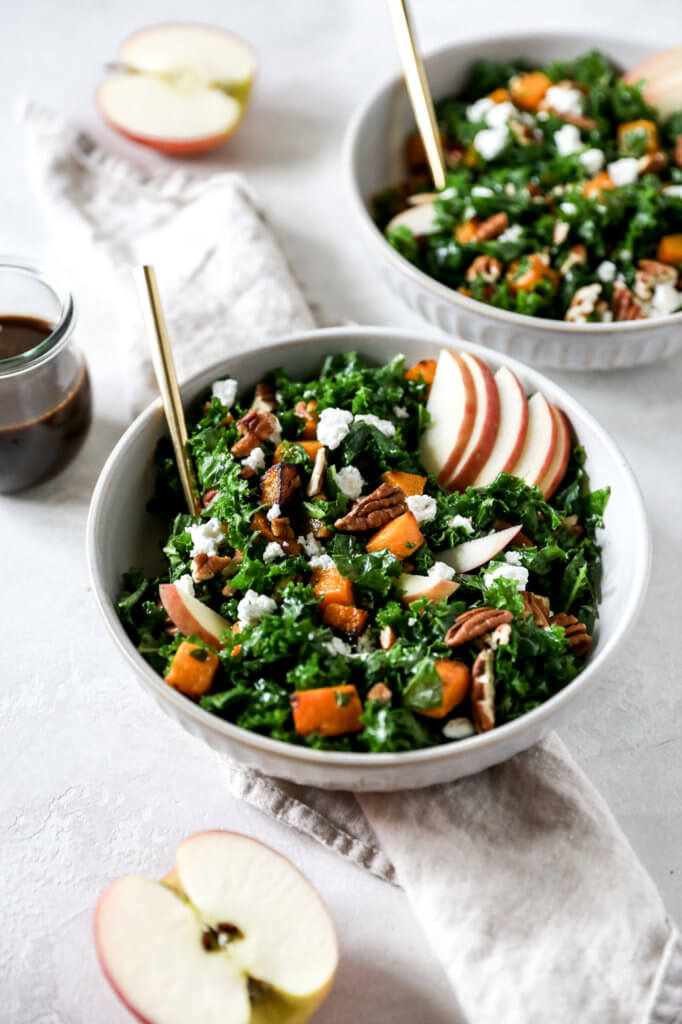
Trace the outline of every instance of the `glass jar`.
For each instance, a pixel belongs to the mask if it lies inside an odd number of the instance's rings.
[[[53,282],[39,269],[19,258],[0,256],[0,493],[14,492],[50,478],[64,468],[75,456],[83,444],[91,422],[91,390],[86,364],[74,341],[75,311],[72,295]]]

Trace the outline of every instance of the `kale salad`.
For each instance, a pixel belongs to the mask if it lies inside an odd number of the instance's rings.
[[[477,62],[462,93],[437,103],[437,114],[448,170],[445,190],[433,194],[420,137],[412,136],[406,145],[410,179],[377,195],[374,201],[374,219],[394,249],[424,272],[461,293],[504,310],[572,322],[619,322],[662,316],[682,309],[679,275],[682,264],[682,110],[662,120],[643,98],[641,85],[626,83],[607,58],[595,51],[573,60],[534,67],[521,60],[501,63]]]
[[[197,516],[186,515],[169,441],[160,441],[156,453],[157,484],[149,509],[168,523],[164,571],[155,579],[134,568],[124,575],[118,605],[121,621],[141,655],[175,688],[213,714],[275,739],[323,750],[396,752],[456,741],[523,715],[563,688],[581,671],[597,613],[601,564],[596,532],[602,525],[609,490],[589,491],[582,448],[573,446],[565,475],[549,501],[521,478],[502,472],[487,486],[449,492],[427,473],[419,457],[419,441],[429,422],[427,400],[437,364],[427,359],[406,370],[402,355],[377,368],[353,352],[328,356],[316,378],[298,382],[279,368],[246,394],[233,379],[217,380],[190,416],[188,444],[200,496]],[[494,545],[483,563],[462,571],[471,542]]]

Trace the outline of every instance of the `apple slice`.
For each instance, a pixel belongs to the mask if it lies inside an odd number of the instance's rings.
[[[231,630],[231,623],[193,596],[185,592],[174,583],[159,585],[159,597],[163,606],[174,625],[186,636],[195,635],[205,642],[220,649],[224,647],[219,638],[227,630]]]
[[[459,355],[443,348],[440,353],[427,405],[431,418],[430,424],[422,435],[420,442],[421,461],[428,471],[436,475],[440,483],[444,483],[451,475],[460,460],[469,439],[476,418],[477,396],[473,376],[465,360]]]
[[[483,537],[464,542],[456,547],[442,551],[437,554],[438,559],[449,565],[458,573],[468,572],[488,562],[507,546],[521,530],[521,525],[506,528]]]
[[[670,74],[682,68],[682,46],[670,49],[664,50],[655,53],[640,63],[623,75],[623,80],[631,85],[643,80],[647,82],[666,77]]]
[[[472,482],[474,487],[482,487],[494,481],[500,472],[509,472],[518,460],[526,438],[528,419],[528,408],[524,390],[513,372],[506,367],[501,367],[494,376],[498,393],[500,410],[500,420],[496,438],[486,461]]]
[[[556,425],[558,440],[553,458],[549,468],[539,485],[545,500],[549,499],[559,485],[564,476],[569,460],[571,449],[571,438],[568,423],[563,413],[555,407],[551,406]]]
[[[549,469],[553,459],[558,442],[558,433],[557,424],[550,404],[540,392],[533,395],[528,402],[528,427],[525,442],[518,460],[510,472],[532,486],[539,486]]]
[[[643,98],[656,109],[661,118],[666,118],[682,109],[682,67],[678,64],[677,68],[664,76],[646,80],[643,90]]]
[[[113,127],[134,140],[166,152],[180,155],[197,153],[221,144],[235,131],[242,118],[248,99],[256,65],[254,53],[243,41],[220,28],[188,24],[157,25],[137,32],[124,43],[120,51],[120,61],[123,71],[102,83],[97,91],[96,100],[102,115]]]
[[[436,221],[436,214],[435,207],[431,201],[412,206],[396,215],[390,220],[385,230],[386,234],[401,226],[408,227],[416,237],[434,233],[440,229]]]
[[[432,602],[437,602],[445,599],[458,589],[459,584],[453,581],[422,575],[404,573],[398,578],[397,585],[402,592],[402,601],[407,604],[424,597],[428,598]]]
[[[288,860],[263,844],[245,836],[223,831],[200,833],[184,841],[177,850],[175,871],[162,884],[129,875],[113,883],[100,897],[95,916],[95,942],[102,970],[121,1000],[144,1024],[304,1024],[321,1004],[332,985],[338,961],[338,949],[333,923],[316,890]]]
[[[488,459],[494,446],[498,433],[500,422],[500,402],[496,382],[490,370],[476,357],[464,351],[461,356],[470,370],[475,386],[477,402],[475,420],[468,440],[460,460],[452,476],[447,483],[448,489],[462,491],[473,481]]]

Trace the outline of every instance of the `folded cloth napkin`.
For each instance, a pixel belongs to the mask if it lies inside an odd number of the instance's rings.
[[[224,770],[232,792],[389,882],[401,885],[453,987],[453,1019],[480,1024],[674,1024],[682,1023],[682,945],[657,892],[604,803],[554,735],[532,749],[477,776],[423,790],[381,794],[330,793],[270,779],[232,762]],[[28,103],[22,109],[30,168],[48,204],[94,260],[102,258],[111,278],[123,278],[132,262],[157,262],[181,376],[235,348],[313,325],[313,318],[276,244],[254,196],[241,179],[227,173],[199,179],[178,171],[146,178],[121,161],[103,154],[91,141]],[[123,352],[139,378],[144,347],[137,331]],[[148,376],[131,400],[137,407],[152,383]]]

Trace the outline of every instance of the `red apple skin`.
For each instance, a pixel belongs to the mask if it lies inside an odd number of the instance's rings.
[[[465,391],[465,402],[460,427],[449,456],[437,476],[438,482],[444,485],[447,480],[456,467],[463,453],[475,422],[477,399],[474,382],[469,368],[460,355],[452,354],[457,364],[462,378]]]
[[[118,885],[126,879],[125,878],[117,880],[109,885],[100,896],[95,910],[93,927],[96,953],[102,972],[119,1000],[134,1017],[143,1024],[155,1024],[155,1022],[141,1015],[128,1001],[117,985],[109,970],[101,951],[101,944],[99,935],[100,929],[100,921],[102,909],[105,903],[115,892]]]
[[[205,642],[219,649],[224,647],[219,638],[203,627],[193,616],[182,599],[182,595],[175,585],[176,584],[160,584],[159,589],[159,597],[163,606],[172,622],[181,632],[187,636],[195,635]],[[226,622],[226,627],[230,626]]]
[[[194,156],[219,147],[231,137],[238,129],[243,119],[243,114],[226,133],[194,140],[178,141],[154,137],[137,135],[125,129],[109,117],[99,99],[99,87],[95,94],[95,102],[101,117],[111,128],[130,140],[169,155],[178,156]]]
[[[526,442],[516,463],[510,471],[513,475],[520,476],[531,486],[540,486],[552,463],[558,442],[558,433],[556,421],[553,412],[553,408],[541,392],[536,392],[529,401],[528,428]],[[535,427],[535,436],[537,437],[538,424],[531,414],[530,406],[534,401],[536,406],[541,406],[548,415],[549,425],[549,434],[546,438],[546,446],[543,450],[543,461],[535,471],[532,480],[522,473],[525,448],[533,439],[532,431]],[[543,424],[547,422],[547,415],[543,422]]]
[[[409,604],[426,596],[431,602],[438,602],[448,597],[458,589],[459,584],[453,581],[445,580],[434,581],[421,592],[410,595],[405,592],[402,596],[402,600],[404,604]]]
[[[482,386],[485,398],[483,411],[478,406],[478,394],[476,417],[483,415],[485,418],[477,445],[467,457],[466,461],[457,466],[455,473],[447,485],[448,489],[462,491],[473,481],[489,457],[496,439],[500,423],[500,402],[496,382],[489,368],[479,358],[464,352],[462,357],[470,366],[473,375],[478,372],[482,380]]]
[[[548,500],[556,490],[564,477],[569,461],[571,449],[571,438],[569,425],[563,413],[553,405],[552,410],[554,415],[557,429],[558,445],[557,454],[540,486],[544,499]]]
[[[519,391],[523,399],[522,407],[523,413],[516,442],[501,472],[509,473],[517,462],[524,445],[526,437],[528,425],[528,411],[526,398],[524,390],[517,378],[512,374],[515,384]]]
[[[481,466],[472,483],[474,487],[484,486],[492,481],[501,472],[509,473],[518,460],[526,439],[528,424],[528,410],[525,392],[515,374],[506,367],[500,367],[494,378],[498,393],[500,418],[498,432],[487,460]],[[494,456],[494,467],[489,467],[488,463]],[[501,454],[495,450],[502,445]],[[515,401],[508,396],[515,394]]]

